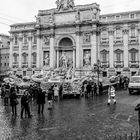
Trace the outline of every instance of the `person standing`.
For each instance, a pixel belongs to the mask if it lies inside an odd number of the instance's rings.
[[[52,88],[49,88],[47,99],[48,99],[48,109],[52,109],[52,104],[53,96],[52,93],[53,95],[52,91],[53,93]]]
[[[38,91],[37,98],[38,110],[38,114],[40,114],[40,111],[43,115],[45,101],[45,96],[46,92],[44,90],[43,92],[41,88],[39,88]]]
[[[115,93],[115,88],[114,87],[110,85],[108,89],[108,100],[107,104],[110,105],[111,101],[115,102],[113,103],[116,104]]]
[[[87,97],[89,97],[91,92],[91,85],[89,81],[86,88],[87,88]]]
[[[83,87],[84,85],[84,96],[88,95],[87,94],[87,83],[84,83]]]
[[[28,93],[27,89],[22,96],[21,99],[21,120],[23,117],[23,112],[26,111],[24,112],[28,114],[28,118],[31,118],[30,110],[29,105]]]
[[[12,108],[12,116],[15,116],[16,118],[17,114],[17,105],[18,103],[16,91],[14,87],[11,87],[10,94],[10,104]]]
[[[9,97],[10,91],[10,86],[8,82],[5,86],[5,90],[4,99],[4,105],[7,106],[8,104]]]
[[[63,97],[63,93],[61,92],[63,92],[63,88],[62,83],[59,88],[59,95],[60,101]]]
[[[57,85],[54,85],[54,101],[58,101],[59,91],[59,89]]]
[[[101,81],[99,84],[99,95],[102,95],[103,93],[103,86]]]
[[[98,84],[94,83],[94,95],[98,96],[97,95],[97,85]]]

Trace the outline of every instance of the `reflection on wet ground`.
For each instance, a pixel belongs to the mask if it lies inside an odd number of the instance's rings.
[[[36,103],[31,103],[32,118],[28,119],[29,118],[20,119],[20,103],[18,106],[18,115],[16,118],[12,117],[11,112],[11,108],[8,106],[3,106],[2,100],[0,100],[0,134],[1,138],[16,140],[74,140],[92,140],[96,139],[102,140],[108,135],[112,135],[123,134],[128,133],[129,134],[137,129],[137,112],[134,112],[134,107],[130,105],[120,103],[118,102],[127,97],[128,98],[134,98],[132,97],[128,97],[128,93],[125,96],[120,93],[118,99],[117,98],[118,104],[114,105],[107,106],[106,102],[107,98],[106,94],[105,96],[95,97],[87,99],[83,98],[79,99],[67,99],[54,103],[53,110],[47,110],[47,103],[45,106],[44,114],[40,115],[37,114],[37,107]]]

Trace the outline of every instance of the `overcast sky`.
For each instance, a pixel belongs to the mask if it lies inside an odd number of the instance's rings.
[[[6,34],[9,35],[10,27],[9,25],[16,23],[31,22],[35,21],[35,15],[39,14],[38,13],[38,10],[44,10],[52,8],[56,8],[55,0],[3,0],[2,2],[1,0],[0,13],[0,33]],[[95,2],[100,5],[101,13],[102,14],[113,13],[120,12],[131,11],[140,10],[140,0],[94,0],[75,0],[75,5],[79,5],[90,4]]]

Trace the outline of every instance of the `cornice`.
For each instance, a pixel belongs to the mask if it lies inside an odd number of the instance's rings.
[[[36,31],[35,27],[34,29],[22,29],[24,30],[20,29],[20,30],[9,31],[10,34],[18,33],[27,32],[31,32]]]
[[[110,25],[119,24],[117,23],[122,24],[127,23],[125,24],[133,23],[140,22],[140,19],[132,19],[134,20],[130,19],[132,20],[120,20],[112,21],[114,20],[110,21],[102,21],[100,20],[99,22],[101,26],[104,25]]]

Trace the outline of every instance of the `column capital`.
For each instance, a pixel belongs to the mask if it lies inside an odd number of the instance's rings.
[[[89,32],[93,35],[97,35],[101,32],[96,29],[94,29]]]
[[[128,29],[124,29],[122,30],[123,34],[128,34],[129,32],[129,30]]]
[[[72,46],[74,52],[76,50],[76,46]]]
[[[78,36],[81,36],[82,32],[81,31],[77,31],[74,33]]]
[[[10,42],[11,42],[15,39],[13,37],[10,37]]]
[[[37,34],[36,37],[40,39],[41,39],[41,34]]]
[[[23,35],[21,33],[18,37],[18,40],[21,41],[22,41],[23,37]]]
[[[55,37],[55,33],[51,33],[48,35],[50,38],[54,38]]]
[[[28,36],[28,40],[31,40],[32,38],[32,36]]]
[[[109,35],[114,35],[114,30],[110,30],[108,31]]]

